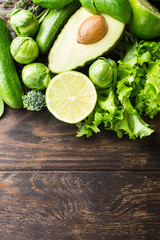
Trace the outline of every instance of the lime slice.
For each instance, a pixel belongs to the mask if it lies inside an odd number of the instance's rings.
[[[0,98],[0,118],[3,114],[4,110],[4,103],[1,97]]]
[[[160,36],[160,13],[157,8],[156,8],[146,0],[129,0],[132,10],[132,18],[130,23],[128,26],[129,30],[138,37],[144,39],[152,39],[157,37]]]
[[[97,99],[97,94],[95,88],[93,84],[87,76],[79,72],[75,71],[68,71],[57,75],[51,80],[47,88],[46,93],[46,104],[49,111],[58,119],[65,122],[70,123],[77,123],[86,118],[93,110],[95,106]]]

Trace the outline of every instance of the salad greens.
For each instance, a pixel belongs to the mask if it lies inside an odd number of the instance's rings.
[[[132,139],[139,137],[141,138],[150,135],[153,131],[150,125],[144,122],[141,114],[150,116],[152,119],[160,110],[160,42],[150,42],[141,40],[138,44],[138,40],[128,48],[124,57],[121,61],[118,62],[118,75],[116,84],[114,86],[104,89],[97,89],[98,95],[98,102],[92,114],[84,121],[77,124],[79,130],[77,134],[78,137],[85,135],[89,138],[94,133],[100,132],[99,126],[102,122],[106,130],[107,129],[115,131],[120,139],[125,133]]]
[[[136,98],[137,102],[136,100],[137,109],[141,112],[144,112],[152,118],[160,111],[160,60],[152,64],[150,64],[150,66],[148,70],[146,82],[144,86],[144,89],[140,92]]]
[[[142,114],[149,115],[152,119],[160,110],[160,42],[153,42],[141,41],[138,43],[136,42],[128,51],[122,62],[120,60],[119,69],[119,81],[117,85],[118,92],[123,102],[123,97],[125,97],[124,90],[125,89],[128,95],[128,96],[135,105],[135,107],[141,116]]]

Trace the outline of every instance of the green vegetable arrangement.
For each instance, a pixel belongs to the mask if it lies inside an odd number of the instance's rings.
[[[142,120],[141,116],[142,114],[149,115],[152,119],[160,110],[160,42],[151,42],[141,41],[138,43],[134,43],[127,51],[123,60],[119,61],[118,70],[118,75],[116,83],[112,86],[103,90],[99,88],[98,91],[98,100],[97,105],[93,113],[89,116],[87,120],[77,124],[79,129],[78,136],[87,135],[88,138],[91,134],[100,132],[99,125],[103,122],[105,129],[114,130],[120,138],[126,133],[132,140],[139,136],[141,138],[150,135],[153,131],[151,127]]]
[[[154,131],[153,127],[144,121],[144,115],[153,118],[160,112],[160,22],[160,12],[152,6],[152,3],[159,7],[159,3],[154,0],[150,3],[146,0],[86,0],[74,1],[35,0],[27,2],[35,7],[41,7],[42,23],[38,22],[37,18],[25,8],[16,10],[10,14],[10,23],[17,36],[10,45],[10,51],[14,60],[21,64],[25,64],[22,71],[22,80],[29,90],[23,97],[23,91],[18,93],[21,94],[20,106],[32,111],[39,111],[46,107],[47,100],[45,92],[51,79],[51,68],[46,66],[42,63],[34,62],[40,54],[48,54],[49,51],[56,46],[63,46],[64,51],[60,55],[58,62],[59,67],[65,58],[65,54],[70,51],[74,57],[75,68],[70,67],[73,58],[66,58],[67,64],[66,78],[65,83],[67,83],[67,73],[78,75],[77,73],[87,69],[89,78],[92,82],[93,87],[96,91],[97,102],[92,112],[84,120],[75,124],[78,128],[77,137],[85,136],[89,137],[100,132],[101,126],[108,130],[115,131],[118,137],[120,138],[127,134],[130,139],[142,138],[151,135]],[[85,29],[87,25],[91,30],[97,15],[102,15],[99,24],[102,24],[102,17],[106,24],[106,32],[103,39],[91,44],[82,44],[77,42],[78,26],[76,30],[75,18],[81,28],[81,34],[91,34],[91,38],[95,38],[97,32],[91,32]],[[83,94],[85,101],[80,108],[84,109],[87,105],[86,99],[88,96],[81,85],[81,89],[76,89],[75,84],[71,80],[71,85],[67,85],[70,92],[74,93],[74,87],[77,93]],[[65,86],[62,82],[58,82],[58,71],[53,71],[57,76],[55,86],[59,93],[65,92],[65,99],[67,99],[68,90],[62,91]],[[0,92],[2,99],[0,97],[1,116],[4,108],[3,100],[9,105],[4,96],[10,94],[13,102],[13,93],[11,94],[6,91],[7,87]],[[103,40],[108,38],[110,54],[108,58],[103,56]],[[149,18],[151,22],[154,18],[157,27],[153,30],[151,24],[146,25],[146,29],[142,32],[144,24],[139,21],[143,18],[146,24]],[[80,56],[89,60],[84,61],[85,66],[79,63],[77,48],[80,49]],[[117,36],[112,29],[114,26],[115,31],[121,24],[122,30]],[[95,59],[92,57],[92,53],[97,51],[97,48],[102,48],[101,54],[97,53]],[[76,10],[80,7],[80,2],[83,8],[82,14],[77,14]],[[81,23],[89,16],[94,16],[86,24]],[[55,99],[60,110],[62,99]],[[69,96],[70,103],[75,100],[75,96]],[[8,70],[2,69],[1,79]],[[43,8],[49,9],[47,14],[43,15]],[[6,51],[3,51],[3,58],[7,56]],[[52,95],[48,95],[49,99],[52,103]],[[66,36],[67,41],[64,41],[62,35]],[[16,89],[12,80],[12,89]],[[72,72],[77,66],[82,68],[79,68]],[[135,18],[138,14],[144,15]],[[72,37],[75,41],[72,45]],[[0,43],[4,46],[3,40]],[[68,112],[63,114],[70,114],[68,109]],[[142,12],[138,10],[142,8]],[[75,15],[73,19],[71,15]],[[88,58],[87,54],[91,54]],[[62,86],[60,90],[58,86]]]

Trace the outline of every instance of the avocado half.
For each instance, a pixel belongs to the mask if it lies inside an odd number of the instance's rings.
[[[50,51],[49,56],[49,69],[54,73],[58,73],[78,68],[79,67],[83,67],[86,63],[90,62],[100,56],[103,55],[111,49],[120,38],[124,30],[125,24],[114,19],[106,14],[101,14],[106,20],[108,27],[108,31],[106,35],[102,39],[95,43],[84,45],[86,44],[81,44],[77,42],[77,36],[79,28],[82,22],[89,17],[93,15],[87,11],[83,8],[81,8],[75,12],[64,27],[58,37]]]

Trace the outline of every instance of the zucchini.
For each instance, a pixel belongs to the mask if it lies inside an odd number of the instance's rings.
[[[13,108],[21,108],[22,106],[22,99],[23,91],[21,83],[16,69],[15,64],[10,52],[11,37],[8,26],[7,25],[4,20],[0,18],[0,95],[4,102],[8,105]]]
[[[75,0],[73,2],[68,5],[63,9],[57,10],[59,9],[51,10],[48,14],[44,19],[41,24],[38,32],[36,37],[36,41],[39,47],[40,53],[43,54],[47,54],[52,46],[55,40],[63,27],[67,21],[71,16],[80,6],[80,5],[79,1]]]

